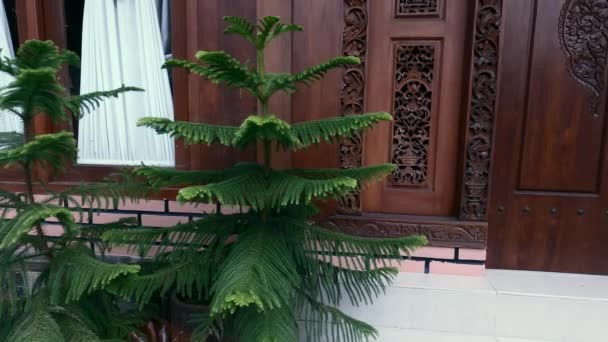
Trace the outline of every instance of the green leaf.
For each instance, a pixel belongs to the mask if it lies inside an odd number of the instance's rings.
[[[330,142],[340,137],[350,137],[356,132],[364,130],[381,121],[391,121],[392,118],[390,114],[383,112],[371,113],[356,115],[350,115],[325,119],[298,123],[291,125],[292,132],[299,138],[302,143],[302,147],[306,147],[324,141]]]
[[[237,127],[213,125],[198,123],[176,121],[160,118],[149,117],[138,120],[138,126],[143,126],[153,128],[158,134],[170,134],[170,136],[177,138],[183,138],[186,144],[200,143],[209,145],[217,143],[227,146],[232,146],[235,135],[238,129]]]

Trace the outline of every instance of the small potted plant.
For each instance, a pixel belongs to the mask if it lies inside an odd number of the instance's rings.
[[[264,160],[259,163],[240,163],[223,170],[203,171],[187,171],[141,166],[133,172],[155,187],[181,186],[177,198],[181,202],[204,203],[212,202],[245,208],[242,212],[231,214],[213,213],[199,220],[166,228],[117,229],[106,232],[103,238],[109,242],[134,244],[147,251],[154,245],[158,246],[155,262],[159,266],[148,273],[127,276],[118,284],[117,293],[144,303],[159,291],[162,295],[174,287],[181,298],[208,301],[209,311],[198,316],[195,340],[204,340],[205,336],[224,330],[240,341],[297,341],[300,328],[308,340],[362,341],[377,336],[374,328],[341,312],[337,306],[343,299],[358,304],[371,302],[398,273],[397,269],[385,266],[388,258],[398,259],[426,242],[425,237],[413,236],[390,239],[376,239],[355,237],[324,229],[314,223],[317,201],[350,196],[368,182],[380,180],[394,170],[394,165],[386,164],[350,169],[273,169],[272,162],[276,149],[299,150],[321,142],[348,137],[381,121],[391,121],[391,115],[382,112],[338,117],[298,123],[285,122],[268,110],[269,99],[278,92],[294,93],[298,87],[322,78],[328,70],[360,62],[356,57],[338,57],[295,74],[273,73],[265,70],[264,49],[281,34],[303,30],[300,26],[281,23],[278,17],[268,16],[253,24],[240,17],[226,17],[226,33],[239,35],[257,50],[256,67],[248,67],[223,51],[199,51],[195,61],[169,60],[165,66],[184,68],[212,82],[239,88],[252,94],[259,101],[259,113],[248,117],[237,127],[174,121],[156,118],[144,118],[138,124],[191,143],[216,144],[237,148],[261,146]]]

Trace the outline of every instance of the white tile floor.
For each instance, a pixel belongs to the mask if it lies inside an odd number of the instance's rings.
[[[403,273],[387,291],[387,295],[378,299],[372,306],[358,307],[344,305],[343,309],[354,316],[372,323],[380,332],[379,342],[400,342],[404,341],[423,342],[539,342],[593,342],[608,341],[608,277],[519,271],[488,270],[485,277],[431,275]]]
[[[408,330],[385,328],[379,328],[380,338],[378,341],[385,342],[552,342],[545,340],[535,340],[511,338],[469,335],[418,330]]]

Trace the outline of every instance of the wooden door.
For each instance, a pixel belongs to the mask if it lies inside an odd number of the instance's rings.
[[[531,1],[505,0],[503,10],[503,29],[500,61],[493,173],[492,178],[487,267],[566,272],[608,274],[608,150],[606,98],[606,70],[608,51],[608,3],[604,0],[539,0]]]
[[[364,165],[390,162],[398,165],[398,169],[386,181],[373,185],[363,193],[362,203],[364,212],[418,215],[455,216],[458,179],[460,175],[459,160],[460,142],[459,138],[461,124],[464,120],[463,107],[467,93],[465,83],[470,52],[467,48],[467,23],[474,18],[471,14],[475,1],[390,1],[370,1],[366,96],[366,108],[368,112],[385,111],[393,114],[395,122],[382,124],[365,136],[364,155]]]

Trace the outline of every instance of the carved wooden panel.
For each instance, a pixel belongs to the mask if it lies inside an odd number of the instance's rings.
[[[344,0],[344,26],[342,47],[343,55],[360,57],[361,64],[347,67],[343,72],[340,96],[342,115],[359,114],[364,112],[365,71],[367,50],[367,32],[368,16],[367,0]],[[362,166],[363,136],[358,133],[351,138],[342,140],[340,144],[339,160],[341,168],[352,168]],[[360,212],[360,194],[354,194],[340,202],[339,212],[354,214]]]
[[[495,111],[500,28],[502,0],[477,0],[474,38],[472,75],[472,87],[468,117],[468,124],[466,136],[466,148],[464,178],[461,201],[460,218],[470,220],[487,220],[488,190],[491,157],[492,139]]]
[[[567,0],[562,9],[559,22],[560,43],[568,61],[570,74],[579,83],[590,90],[591,94],[589,107],[594,116],[598,116],[601,95],[604,89],[606,65],[608,54],[608,2],[604,0]]]
[[[408,217],[394,216],[383,217],[374,215],[365,215],[360,217],[338,216],[331,217],[322,224],[326,228],[351,235],[364,237],[385,238],[399,237],[411,235],[422,235],[426,236],[431,246],[441,246],[475,248],[485,248],[487,237],[487,224],[485,223],[450,221],[408,219]]]
[[[436,44],[428,43],[420,44],[408,42],[403,42],[395,45],[394,58],[394,99],[391,162],[398,166],[391,176],[390,180],[393,185],[406,186],[428,186],[428,172],[431,126],[435,66]]]
[[[438,1],[444,21],[426,18],[406,19],[394,19],[394,2],[368,0],[370,8],[369,41],[366,82],[366,111],[389,111],[393,117],[393,123],[382,123],[365,132],[364,164],[392,163],[397,164],[397,171],[384,180],[369,185],[362,193],[364,212],[404,215],[433,216],[457,216],[460,179],[464,121],[463,108],[467,102],[468,90],[463,85],[467,84],[469,55],[471,51],[474,1]]]
[[[440,7],[439,0],[396,0],[395,11],[395,16],[398,17],[423,16],[439,16]]]

